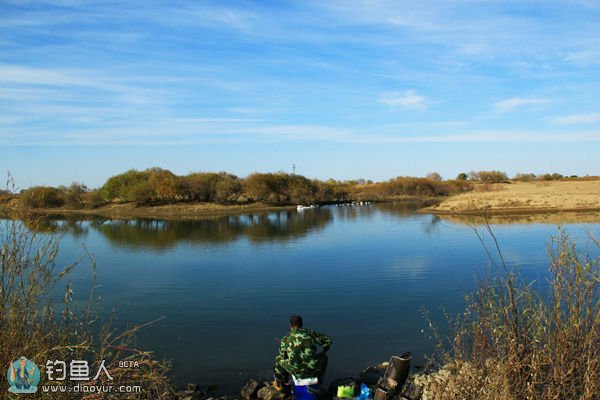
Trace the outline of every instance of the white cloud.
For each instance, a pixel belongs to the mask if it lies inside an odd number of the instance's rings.
[[[567,142],[571,143],[576,142],[596,142],[600,141],[600,132],[581,132],[575,133],[553,132],[509,131],[476,131],[464,133],[437,135],[403,136],[381,135],[374,135],[358,137],[356,136],[352,137],[350,141],[354,143],[387,143],[391,144],[396,143],[540,143],[557,142],[562,143]]]
[[[600,63],[600,52],[594,49],[590,50],[586,49],[581,51],[570,52],[565,55],[563,59],[565,62],[572,63],[579,66],[584,67],[592,66],[592,65]]]
[[[557,124],[567,125],[576,124],[583,124],[596,123],[600,122],[600,113],[589,113],[587,114],[574,114],[550,118],[550,121]]]
[[[588,131],[574,132],[556,131],[552,132],[497,130],[475,130],[449,129],[440,134],[432,133],[418,134],[414,132],[401,133],[407,129],[392,129],[376,126],[363,130],[350,129],[324,125],[282,125],[230,119],[214,118],[180,119],[176,118],[166,121],[155,119],[133,123],[120,122],[113,125],[103,125],[94,129],[77,128],[66,131],[62,128],[49,129],[45,128],[30,128],[24,131],[17,126],[11,127],[7,124],[0,132],[0,145],[177,145],[187,145],[209,143],[270,143],[307,142],[365,144],[452,143],[571,143],[591,142],[596,143],[600,141],[600,131]]]
[[[0,125],[9,124],[13,124],[21,122],[25,119],[23,116],[4,116],[0,115]]]
[[[540,98],[521,98],[517,97],[504,100],[494,103],[494,107],[495,111],[500,112],[509,112],[514,110],[523,106],[544,104],[549,102],[549,100]]]
[[[408,90],[403,93],[395,92],[383,93],[380,97],[380,102],[386,104],[391,107],[399,107],[404,109],[413,110],[417,110],[422,111],[428,108],[427,100],[424,96],[418,95],[414,90]]]

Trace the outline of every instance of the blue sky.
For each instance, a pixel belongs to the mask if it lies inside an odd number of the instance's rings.
[[[556,172],[583,175],[600,173],[600,1],[358,1],[103,1],[67,0],[34,1],[0,0],[0,172],[10,171],[21,188],[36,184],[67,184],[75,180],[97,187],[109,176],[130,168],[165,167],[176,173],[225,170],[243,176],[255,171],[291,171],[294,163],[298,173],[311,177],[387,179],[399,175],[421,176],[434,170],[449,178],[468,170],[499,169],[508,172]]]

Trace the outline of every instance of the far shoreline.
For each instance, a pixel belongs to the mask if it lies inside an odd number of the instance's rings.
[[[133,203],[125,203],[105,205],[97,208],[89,209],[55,208],[28,208],[21,206],[16,197],[4,207],[4,215],[8,217],[16,217],[26,215],[101,218],[126,220],[139,219],[172,220],[198,220],[243,215],[261,214],[284,211],[293,211],[303,206],[290,204],[276,205],[262,203],[236,204],[227,205],[212,203],[186,203],[140,206]],[[439,199],[425,198],[403,197],[394,199],[362,201],[325,202],[320,204],[310,205],[304,207],[316,207],[336,205],[383,204],[400,203],[409,204],[413,203],[424,206],[429,206],[439,201]],[[415,211],[420,207],[415,206]]]
[[[0,217],[17,218],[27,215],[33,215],[51,217],[69,217],[86,219],[91,218],[103,218],[113,220],[133,220],[138,219],[176,221],[187,221],[212,219],[233,216],[262,214],[285,211],[294,211],[298,207],[294,205],[276,205],[260,204],[238,205],[217,205],[209,203],[160,205],[152,206],[137,206],[127,203],[107,206],[94,209],[74,209],[52,208],[37,209],[31,208],[9,209],[8,212],[3,212]],[[560,208],[503,208],[499,209],[489,208],[455,210],[437,209],[435,205],[431,206],[432,200],[439,203],[439,199],[404,199],[399,200],[372,201],[368,204],[399,204],[422,203],[427,205],[420,207],[415,207],[415,214],[430,215],[442,217],[516,217],[570,214],[591,215],[600,212],[600,207]],[[315,207],[330,206],[335,204],[320,204]],[[340,205],[352,205],[352,202],[340,203]]]
[[[546,215],[567,213],[587,214],[600,213],[600,180],[595,179],[586,181],[519,182],[515,181],[492,184],[476,183],[473,191],[438,197],[396,195],[371,199],[350,199],[342,201],[324,202],[303,205],[308,207],[340,204],[363,204],[367,203],[388,204],[413,204],[415,213],[450,217],[497,216],[507,216]],[[39,208],[28,208],[23,205],[19,195],[13,195],[0,201],[4,216],[15,217],[23,214],[46,215],[70,217],[92,217],[129,220],[133,219],[188,220],[217,218],[221,217],[295,210],[302,205],[290,204],[272,204],[261,202],[222,204],[211,202],[189,202],[141,205],[131,202],[113,202],[94,208],[71,208],[67,207]]]
[[[138,219],[183,220],[205,219],[247,214],[264,213],[279,211],[290,211],[296,209],[296,206],[288,205],[277,206],[264,204],[232,205],[220,205],[208,203],[170,204],[166,205],[140,206],[130,203],[114,204],[91,209],[44,208],[11,207],[9,213],[14,216],[22,213],[46,216],[85,217],[92,217],[127,220]]]

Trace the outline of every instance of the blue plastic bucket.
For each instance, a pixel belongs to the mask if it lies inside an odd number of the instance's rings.
[[[308,385],[306,386],[294,386],[293,391],[295,400],[318,400],[319,386],[317,385]]]

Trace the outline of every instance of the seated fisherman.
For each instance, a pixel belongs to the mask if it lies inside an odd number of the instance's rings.
[[[327,358],[326,354],[332,344],[332,340],[327,335],[315,332],[314,330],[303,328],[303,321],[301,316],[297,315],[290,316],[290,333],[283,338],[280,345],[279,352],[275,360],[274,368],[275,378],[274,386],[280,391],[284,384],[288,382],[291,375],[298,380],[312,378],[317,378],[321,384],[322,382],[327,365]],[[317,345],[322,346],[322,351],[317,352]]]

